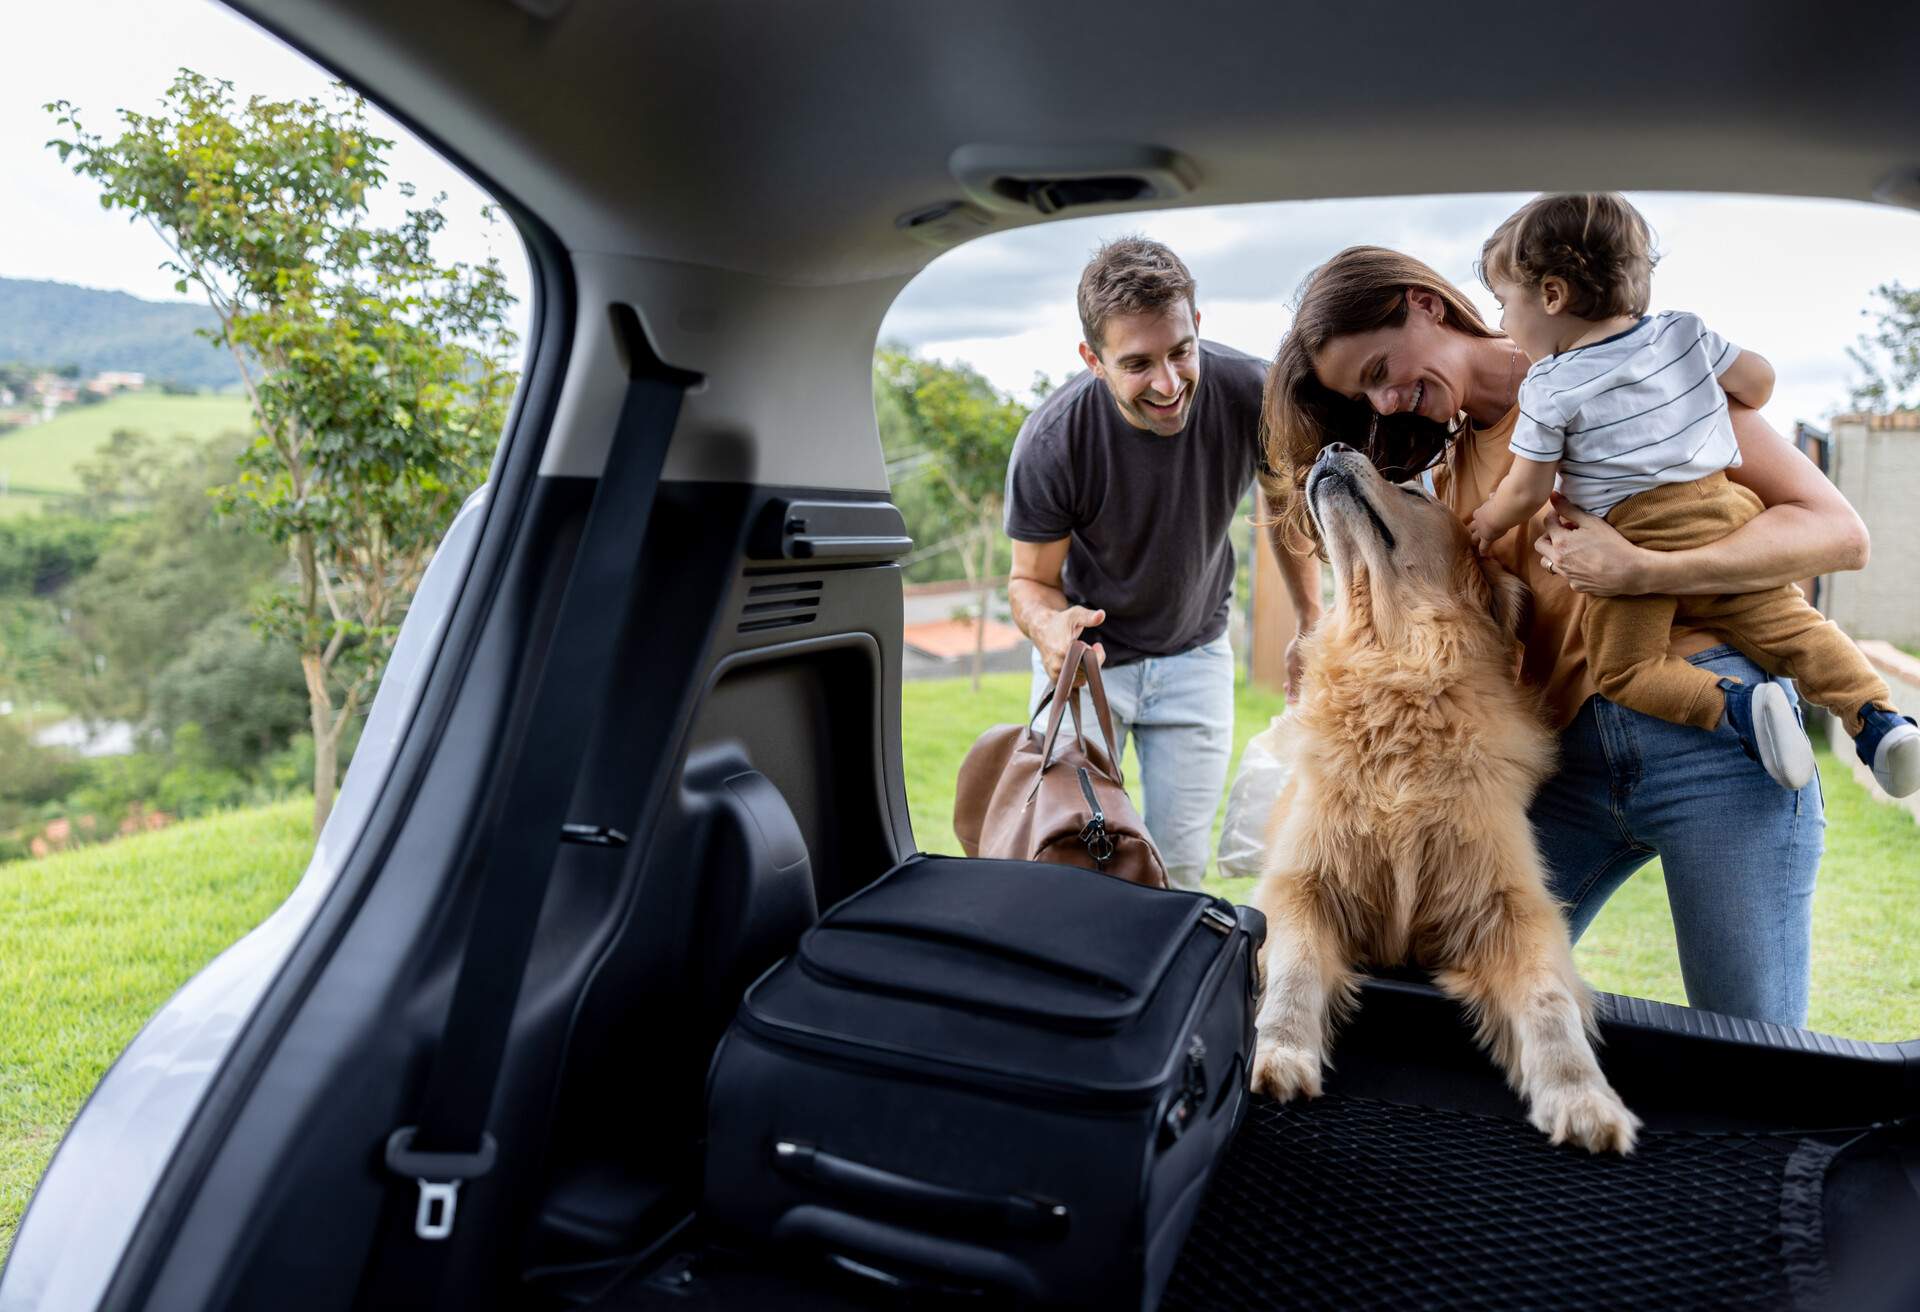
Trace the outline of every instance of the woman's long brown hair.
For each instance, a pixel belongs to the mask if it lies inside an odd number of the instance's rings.
[[[1306,276],[1299,291],[1293,323],[1277,353],[1265,383],[1262,422],[1267,467],[1260,476],[1269,500],[1282,506],[1282,518],[1294,537],[1315,540],[1302,489],[1310,469],[1325,445],[1340,440],[1364,452],[1396,482],[1427,468],[1441,455],[1452,433],[1447,425],[1412,414],[1377,416],[1367,400],[1353,401],[1321,385],[1314,372],[1313,361],[1333,338],[1402,325],[1408,315],[1407,291],[1417,289],[1434,293],[1444,306],[1443,322],[1474,337],[1498,337],[1460,291],[1424,262],[1384,247],[1358,246],[1345,249]]]

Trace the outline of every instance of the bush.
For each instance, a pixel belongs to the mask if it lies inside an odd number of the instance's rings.
[[[296,651],[285,640],[262,638],[239,611],[218,617],[190,638],[185,652],[158,673],[149,694],[156,724],[172,739],[186,724],[199,726],[210,763],[226,770],[252,772],[308,722],[308,703]]]
[[[0,519],[0,593],[47,595],[89,570],[98,559],[110,527],[95,520],[47,515]]]
[[[175,819],[190,818],[259,801],[263,790],[244,774],[217,764],[199,725],[188,723],[175,729],[169,750],[98,759],[94,762],[92,779],[66,796],[64,808],[68,814],[100,816],[104,835],[117,831],[122,821],[157,811]]]
[[[0,817],[4,817],[9,805],[21,814],[63,797],[87,779],[89,773],[87,764],[66,751],[39,747],[20,726],[9,719],[0,719]],[[5,823],[19,823],[17,818]]]

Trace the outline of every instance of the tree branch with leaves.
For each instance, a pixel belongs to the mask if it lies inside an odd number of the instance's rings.
[[[1025,407],[1002,394],[970,367],[920,359],[905,351],[883,350],[875,358],[876,387],[886,390],[920,451],[927,455],[940,495],[968,528],[961,552],[966,578],[978,596],[972,674],[977,690],[984,662],[984,636],[991,593],[993,553],[999,541],[1006,470],[1016,436],[1028,413]]]
[[[257,429],[230,483],[217,490],[220,508],[286,549],[291,580],[260,616],[268,630],[290,638],[300,654],[316,754],[315,829],[323,825],[333,802],[341,740],[370,697],[430,553],[464,497],[483,481],[515,382],[514,336],[504,322],[512,300],[499,264],[441,263],[432,244],[444,227],[443,196],[415,208],[413,188],[398,184],[406,216],[391,228],[373,223],[367,201],[387,180],[385,155],[393,143],[373,134],[363,101],[341,86],[330,99],[237,101],[232,83],[181,70],[152,116],[123,110],[117,139],[87,133],[69,101],[47,106],[66,135],[48,143],[75,172],[99,184],[103,208],[126,210],[161,236],[178,291],[200,290],[219,319],[209,335],[231,353]]]
[[[1908,288],[1897,281],[1879,285],[1872,294],[1879,306],[1862,310],[1862,314],[1878,317],[1873,331],[1862,335],[1847,352],[1861,375],[1850,389],[1850,406],[1857,413],[1881,413],[1920,406],[1920,288]]]

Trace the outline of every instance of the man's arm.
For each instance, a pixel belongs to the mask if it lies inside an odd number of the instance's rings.
[[[1270,495],[1266,500],[1269,537],[1296,620],[1295,633],[1289,638],[1285,653],[1286,693],[1289,698],[1297,696],[1301,671],[1298,641],[1310,633],[1322,617],[1320,561],[1313,553],[1313,544],[1303,535],[1290,532],[1281,517],[1281,502]]]
[[[1086,629],[1104,623],[1105,611],[1072,604],[1061,589],[1061,574],[1071,538],[1062,538],[1052,542],[1032,543],[1012,539],[1012,561],[1008,590],[1009,605],[1015,624],[1039,650],[1049,677],[1057,679],[1069,645]],[[1104,664],[1104,648],[1097,642],[1090,648],[1097,662]]]

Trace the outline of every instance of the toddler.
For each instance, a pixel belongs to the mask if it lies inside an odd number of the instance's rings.
[[[1757,409],[1771,394],[1775,373],[1764,359],[1727,342],[1688,312],[1646,314],[1653,258],[1649,226],[1619,194],[1542,195],[1503,222],[1482,248],[1481,276],[1502,307],[1502,327],[1533,361],[1520,386],[1511,469],[1470,520],[1470,531],[1482,549],[1536,513],[1559,481],[1561,493],[1644,548],[1676,551],[1718,540],[1762,511],[1760,498],[1724,475],[1741,460],[1728,416],[1727,397]],[[1674,621],[1717,632],[1770,674],[1794,677],[1805,696],[1839,716],[1880,786],[1895,797],[1920,790],[1920,727],[1893,709],[1888,688],[1844,633],[1813,609],[1791,584],[1758,592],[1698,597],[1590,597],[1582,630],[1595,687],[1614,702],[1665,720],[1710,730],[1728,721],[1747,751],[1783,787],[1802,788],[1814,773],[1813,753],[1782,688],[1770,681],[1751,687],[1668,654]]]

